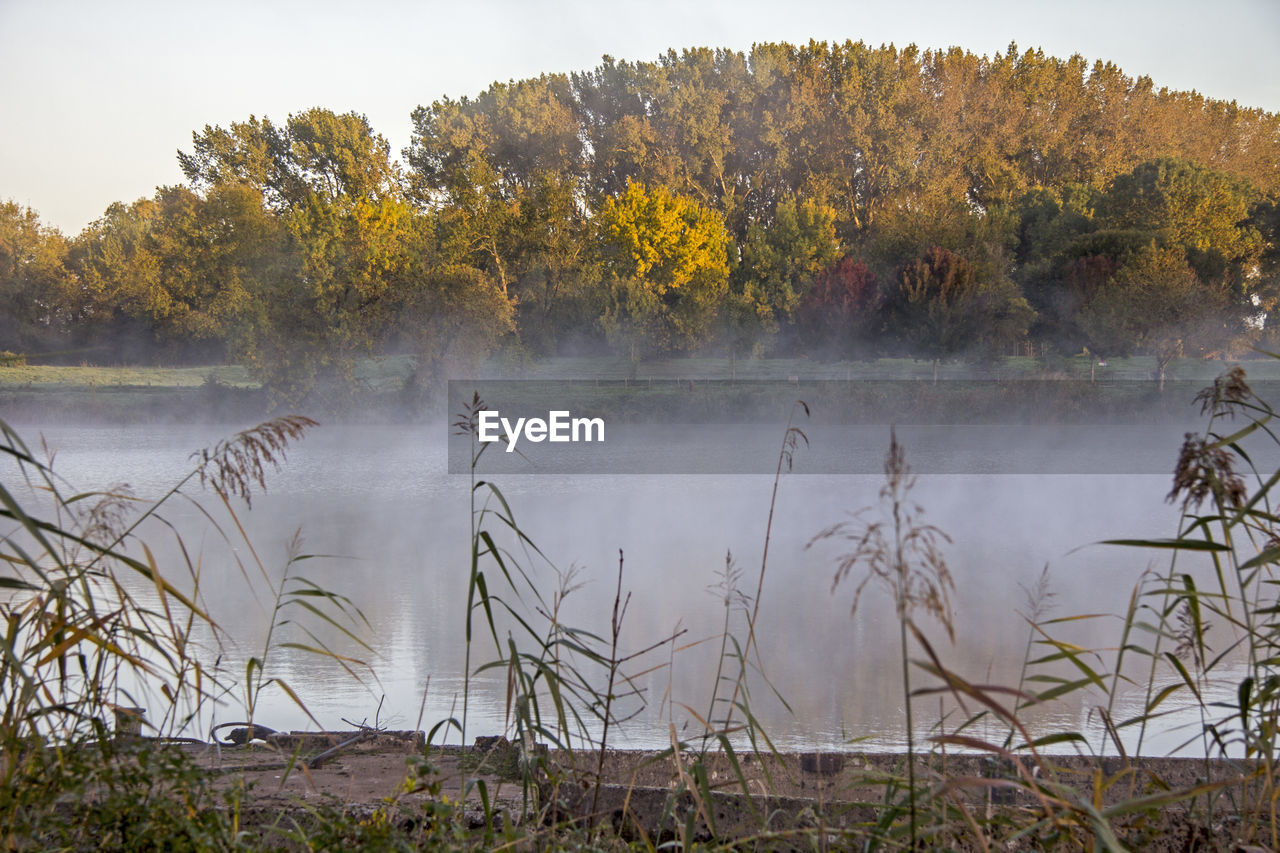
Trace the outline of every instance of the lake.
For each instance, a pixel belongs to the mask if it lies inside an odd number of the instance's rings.
[[[372,654],[300,610],[289,614],[343,653],[366,659],[373,673],[362,684],[331,662],[297,649],[276,647],[267,653],[267,673],[289,683],[321,726],[344,727],[343,720],[422,729],[461,712],[470,525],[469,474],[450,472],[445,426],[320,426],[294,448],[250,510],[234,504],[254,550],[235,537],[216,499],[193,482],[184,487],[224,524],[220,535],[191,502],[172,503],[164,514],[200,564],[202,600],[221,629],[221,645],[206,631],[196,638],[232,688],[203,724],[242,719],[244,661],[261,653],[272,619],[272,599],[261,572],[275,582],[284,570],[295,533],[309,558],[289,570],[351,600],[369,621],[357,629]],[[628,602],[619,648],[626,655],[683,629],[679,639],[630,664],[645,699],[620,702],[630,719],[609,737],[617,746],[667,745],[671,724],[683,738],[697,736],[715,678],[726,597],[716,588],[731,552],[741,594],[755,596],[774,482],[770,473],[727,473],[736,455],[752,459],[743,471],[775,467],[782,427],[682,428],[678,434],[639,426],[615,435],[615,469],[605,456],[573,469],[571,449],[555,463],[497,458],[495,478],[521,526],[549,561],[514,548],[550,607],[558,576],[572,570],[573,586],[560,608],[561,622],[608,637],[621,550]],[[1183,426],[1162,427],[903,427],[897,433],[919,475],[913,495],[928,521],[951,538],[944,552],[954,581],[954,645],[936,622],[920,621],[946,664],[975,682],[1016,685],[1028,644],[1027,593],[1049,565],[1049,616],[1122,613],[1143,571],[1161,564],[1153,552],[1092,544],[1106,539],[1173,536],[1179,512],[1165,502]],[[815,534],[878,500],[888,426],[815,426],[779,484],[757,631],[762,672],[750,682],[753,711],[781,747],[895,749],[905,742],[898,631],[892,601],[880,586],[870,586],[852,615],[853,580],[831,589],[839,543],[808,544]],[[55,470],[82,491],[127,482],[138,497],[156,498],[191,470],[190,453],[234,432],[234,426],[50,426],[21,432],[56,451]],[[504,730],[506,672],[489,670],[475,679],[467,737]],[[1100,740],[1093,695],[1027,712],[1027,719],[1044,731],[1074,727]],[[264,694],[255,719],[276,729],[313,726],[279,689]],[[1099,649],[1115,642],[1119,619],[1102,617],[1058,626],[1061,636]],[[148,522],[143,533],[173,580],[185,576],[170,526]],[[921,732],[942,716],[955,725],[964,712],[932,695],[916,700]],[[1143,750],[1160,754],[1183,740],[1174,718]],[[477,631],[472,663],[493,659],[492,639]],[[1122,692],[1117,716],[1141,708],[1143,694]],[[742,613],[734,606],[730,623],[744,640]],[[991,722],[976,733],[1000,739],[1001,727]],[[275,639],[306,639],[288,626]],[[523,612],[537,621],[536,608],[527,594]],[[915,673],[916,687],[931,684],[926,673]],[[707,463],[718,452],[731,461]]]

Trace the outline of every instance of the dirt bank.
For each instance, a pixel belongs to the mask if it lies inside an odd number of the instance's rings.
[[[420,813],[429,801],[465,799],[468,820],[478,826],[486,819],[481,789],[498,821],[520,822],[534,805],[540,820],[611,824],[620,839],[675,837],[685,816],[699,838],[727,840],[757,837],[764,827],[771,833],[856,832],[876,825],[889,799],[899,796],[907,772],[903,755],[854,752],[724,756],[683,753],[677,762],[670,752],[607,751],[601,764],[598,752],[546,752],[529,788],[520,781],[521,752],[502,741],[488,749],[451,747],[424,749],[421,733],[346,732],[281,738],[247,747],[189,746],[184,749],[224,787],[243,781],[249,789],[248,813],[273,816],[328,805],[362,816],[389,809],[402,817]],[[1131,815],[1142,815],[1142,848],[1184,849],[1189,839],[1218,839],[1205,849],[1225,849],[1240,841],[1231,837],[1245,789],[1257,768],[1239,762],[1168,758],[1137,759],[1048,756],[1010,760],[981,755],[938,752],[919,760],[916,779],[932,801],[988,819],[999,810],[1027,815],[1081,803],[1132,822]],[[1209,803],[1211,793],[1232,792]],[[1195,798],[1175,795],[1185,791],[1197,791]],[[484,783],[467,787],[464,778]]]

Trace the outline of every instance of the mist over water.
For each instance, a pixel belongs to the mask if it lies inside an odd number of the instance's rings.
[[[372,722],[383,692],[382,725],[428,728],[461,710],[464,611],[469,554],[469,476],[450,473],[441,428],[420,426],[324,426],[291,449],[287,464],[240,518],[267,573],[278,579],[296,532],[304,553],[323,556],[298,562],[292,571],[352,600],[367,616],[377,682],[362,687],[333,664],[289,648],[270,651],[266,671],[290,683],[322,725],[341,728],[343,719]],[[945,554],[956,582],[954,647],[940,628],[924,623],[945,663],[973,681],[1016,685],[1028,635],[1026,592],[1050,564],[1053,616],[1122,612],[1152,554],[1093,543],[1110,538],[1170,537],[1176,530],[1178,511],[1164,502],[1171,478],[1164,473],[1011,473],[981,432],[960,429],[917,435],[924,471],[950,468],[949,473],[922,474],[913,495],[933,523],[953,539]],[[620,644],[624,654],[685,628],[680,644],[715,637],[724,623],[724,601],[714,586],[731,550],[743,593],[755,594],[772,486],[771,475],[595,474],[512,474],[497,479],[522,528],[562,572],[577,566],[579,587],[566,598],[561,617],[568,624],[607,636],[620,550],[625,554],[624,586],[632,595]],[[780,746],[835,746],[863,737],[861,748],[894,748],[904,739],[897,629],[892,603],[877,587],[869,590],[851,619],[852,582],[831,591],[838,542],[805,547],[816,533],[877,500],[881,475],[798,473],[781,478],[757,633],[765,671],[793,711],[789,713],[762,682],[752,682],[752,707]],[[57,454],[54,469],[81,490],[128,482],[139,497],[156,498],[192,468],[189,453],[235,431],[233,427],[144,427],[45,428],[42,435]],[[207,666],[217,665],[232,685],[242,682],[246,657],[260,654],[272,606],[250,552],[214,534],[195,506],[178,503],[164,513],[199,559],[203,600],[229,641],[219,650],[206,635]],[[659,667],[641,679],[648,706],[618,734],[617,745],[654,746],[666,743],[668,721],[687,737],[699,733],[683,704],[705,715],[719,645],[709,641],[669,656],[665,648],[636,668]],[[798,471],[824,453],[865,454],[850,464],[877,471],[888,444],[888,427],[861,427],[854,434],[831,427],[812,431],[813,455],[797,454]],[[503,730],[505,678],[486,673],[473,697],[469,735]],[[1062,626],[1061,637],[1098,649],[1115,643],[1119,619],[1101,618]],[[279,691],[265,695],[256,720],[275,729],[312,726]],[[1030,712],[1030,721],[1082,728],[1090,709],[1078,702]],[[143,535],[165,566],[180,566],[170,529],[149,522]],[[1097,427],[1091,436],[1097,450],[1135,446],[1134,433]],[[1147,444],[1173,467],[1179,434],[1155,429]],[[308,626],[342,653],[369,656],[314,619]],[[548,564],[527,562],[548,601],[558,580]],[[241,719],[240,692],[232,690],[216,713],[216,722]],[[955,723],[957,710],[922,698],[919,719],[946,714]],[[477,660],[490,660],[490,639],[478,633]],[[943,455],[948,440],[953,450],[948,465],[930,463],[928,453]],[[910,429],[900,432],[910,463],[915,461]],[[1044,447],[1058,440],[1052,428],[1043,428]],[[772,429],[774,465],[781,429]],[[1038,427],[1019,427],[1034,440]],[[650,452],[664,452],[658,435]]]

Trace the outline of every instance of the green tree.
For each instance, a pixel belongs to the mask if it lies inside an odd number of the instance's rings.
[[[227,127],[205,125],[204,132],[192,132],[193,149],[190,153],[177,151],[179,165],[188,181],[197,191],[215,187],[239,184],[257,189],[274,209],[287,206],[291,189],[283,163],[288,154],[288,146],[282,129],[278,129],[269,119],[250,116],[246,122],[236,122]]]
[[[608,335],[635,358],[642,344],[658,352],[692,348],[706,339],[718,305],[727,291],[728,268],[726,231],[721,216],[691,200],[661,187],[650,188],[631,182],[621,197],[606,199],[597,216],[599,246],[606,279],[606,308],[602,323]]]
[[[496,83],[475,99],[443,100],[414,110],[414,137],[408,150],[410,194],[421,210],[433,212],[437,236],[453,264],[468,264],[481,276],[493,281],[517,311],[521,340],[539,351],[554,351],[559,324],[577,324],[588,266],[585,205],[581,190],[585,167],[574,99],[565,76],[547,76],[508,84]]]
[[[664,94],[662,76],[655,63],[630,63],[605,56],[602,64],[592,71],[572,75],[573,96],[578,105],[578,121],[585,141],[586,188],[588,197],[603,199],[622,195],[630,182],[678,186],[677,166],[673,153],[665,149],[655,125],[656,100]]]
[[[1250,223],[1258,232],[1262,240],[1262,250],[1259,257],[1256,281],[1253,285],[1251,301],[1270,336],[1274,334],[1277,321],[1276,311],[1280,303],[1280,204],[1272,199],[1255,205],[1250,214]],[[1274,343],[1268,340],[1267,347],[1274,347]]]
[[[417,356],[416,366],[405,387],[411,399],[427,396],[432,386],[446,376],[469,371],[492,351],[500,339],[514,330],[513,307],[494,279],[468,263],[466,258],[450,254],[451,246],[439,239],[434,217],[430,213],[414,217],[407,253],[409,261],[403,273],[411,285],[400,290],[401,300],[395,311],[394,334],[397,346],[408,349]]]
[[[828,268],[842,256],[843,248],[835,229],[836,212],[832,207],[812,200],[789,197],[779,202],[771,222],[751,224],[742,248],[742,260],[736,275],[741,281],[753,283],[762,296],[760,301],[768,316],[778,323],[790,322],[798,304],[817,275]]]
[[[517,275],[514,285],[516,321],[521,343],[537,353],[554,353],[562,336],[584,333],[592,334],[596,324],[591,288],[599,282],[599,271],[591,250],[590,222],[572,183],[550,172],[542,172],[521,199],[516,226],[520,235],[514,256]]]
[[[213,189],[205,198],[183,187],[161,187],[154,196],[128,205],[114,204],[76,239],[72,255],[77,278],[78,320],[83,341],[116,348],[119,356],[147,357],[152,348],[199,360],[219,360],[260,282],[276,266],[281,246],[279,229],[263,208],[260,193],[242,184]]]
[[[180,155],[180,162],[189,179],[212,197],[233,187],[260,193],[283,236],[282,261],[255,282],[252,307],[234,335],[235,354],[288,400],[302,397],[323,377],[351,378],[352,360],[357,355],[378,352],[394,333],[397,308],[405,304],[404,289],[413,287],[409,249],[415,216],[406,198],[387,141],[372,131],[364,117],[353,113],[339,115],[320,108],[289,116],[282,128],[265,119],[232,125],[230,129],[210,128],[195,136],[194,153]]]
[[[355,356],[378,353],[390,337],[396,309],[404,299],[400,292],[411,285],[405,273],[410,263],[408,246],[413,214],[406,203],[398,199],[314,198],[309,206],[292,212],[284,221],[289,237],[289,265],[258,293],[260,309],[255,322],[240,340],[239,355],[247,365],[291,401],[308,393],[319,380],[337,377],[350,384]]]
[[[1190,350],[1202,355],[1218,351],[1239,332],[1239,314],[1234,310],[1232,294],[1226,286],[1204,283],[1188,265],[1183,250],[1172,247],[1160,248],[1154,243],[1124,264],[1105,285],[1098,287],[1080,312],[1080,326],[1087,336],[1091,351],[1107,355],[1147,354],[1156,357],[1159,385],[1163,391],[1167,367],[1171,360]]]
[[[261,192],[269,207],[279,212],[303,207],[312,197],[379,199],[399,192],[399,171],[390,157],[389,143],[371,129],[365,116],[355,113],[337,114],[321,107],[290,115],[283,126],[251,116],[246,122],[232,123],[228,128],[206,126],[203,132],[193,134],[193,148],[190,153],[178,151],[179,164],[190,184],[199,191],[235,184],[249,186]]]
[[[1162,158],[1139,164],[1130,171],[1117,176],[1101,201],[1099,215],[1103,227],[1143,231],[1167,245],[1180,247],[1186,251],[1188,260],[1204,279],[1222,275],[1228,266],[1255,263],[1262,248],[1261,236],[1249,221],[1250,209],[1258,194],[1248,182],[1186,160]]]

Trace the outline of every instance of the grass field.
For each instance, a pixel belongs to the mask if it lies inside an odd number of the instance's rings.
[[[556,358],[530,364],[515,372],[522,378],[623,379],[665,379],[852,380],[867,379],[884,380],[933,379],[932,361],[902,358],[885,358],[862,361],[823,362],[806,359],[763,359],[691,358],[641,362],[633,367],[626,359],[606,358]],[[938,372],[939,379],[1006,379],[1037,378],[1121,381],[1157,379],[1157,365],[1154,357],[1111,358],[1104,365],[1091,363],[1089,358],[1080,356],[1051,362],[1025,357],[1005,357],[990,363],[942,362]],[[1219,360],[1184,359],[1169,364],[1166,380],[1208,382],[1221,373],[1229,363]],[[1250,377],[1280,381],[1280,360],[1262,358],[1248,360],[1246,367]],[[503,368],[493,363],[482,372],[484,376],[501,374]]]
[[[691,358],[645,361],[634,365],[625,358],[606,357],[550,358],[516,365],[494,359],[467,378],[499,378],[594,380],[674,380],[691,379],[798,380],[932,380],[933,362],[913,359],[880,359],[851,362],[823,362],[806,359],[757,359]],[[228,388],[256,388],[260,385],[243,366],[154,367],[25,365],[0,367],[0,389],[53,390],[151,388],[191,389],[214,383]],[[1051,362],[1022,357],[1007,357],[988,364],[948,361],[939,366],[939,380],[1008,379],[1091,379],[1102,382],[1154,380],[1157,374],[1154,357],[1111,359],[1104,365],[1091,364],[1091,359],[1080,356]],[[363,360],[356,368],[356,383],[371,390],[395,390],[410,372],[413,360],[405,356]],[[1185,359],[1172,362],[1167,372],[1167,381],[1209,382],[1224,370],[1228,361]],[[1244,362],[1250,379],[1280,381],[1280,360],[1260,358]]]
[[[228,365],[174,368],[166,367],[121,367],[33,365],[17,366],[0,366],[0,387],[8,389],[48,389],[52,390],[110,388],[198,388],[212,381],[228,387],[259,387],[245,368],[238,365]]]

